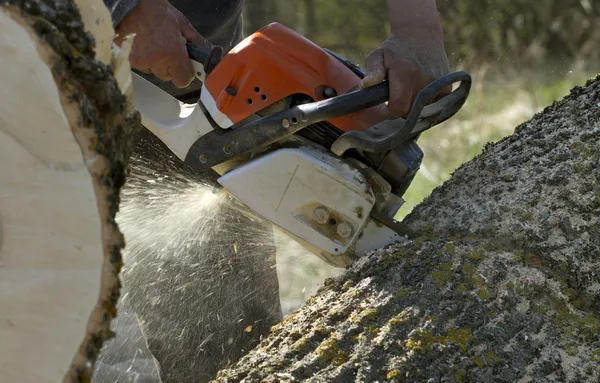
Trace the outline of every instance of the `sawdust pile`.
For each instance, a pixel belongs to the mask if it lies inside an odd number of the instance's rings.
[[[439,188],[406,219],[423,234],[418,240],[375,252],[355,265],[341,278],[332,280],[300,310],[275,327],[271,335],[234,367],[219,373],[219,382],[282,382],[391,381],[414,382],[442,381],[495,382],[537,381],[596,382],[600,379],[600,170],[600,81],[599,77],[585,86],[576,88],[563,100],[544,110],[501,142],[487,146],[481,155],[458,169],[451,180]]]

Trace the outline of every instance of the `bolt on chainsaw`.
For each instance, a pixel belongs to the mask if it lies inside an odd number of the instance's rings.
[[[164,142],[175,155],[198,172],[215,171],[218,175],[218,186],[241,202],[253,213],[267,220],[332,266],[345,267],[362,254],[414,236],[412,230],[394,218],[404,202],[402,198],[420,167],[424,155],[416,141],[423,132],[449,119],[461,109],[471,90],[471,76],[463,71],[451,73],[434,81],[418,94],[407,117],[393,120],[385,118],[378,107],[389,100],[388,82],[360,90],[357,85],[365,75],[360,68],[332,51],[322,48],[290,29],[278,23],[272,23],[249,36],[224,55],[219,47],[207,49],[187,44],[188,52],[202,86],[197,102],[191,103],[180,101],[137,74],[133,72],[134,105],[141,115],[143,125]],[[452,86],[454,90],[434,103],[427,102],[443,89]]]

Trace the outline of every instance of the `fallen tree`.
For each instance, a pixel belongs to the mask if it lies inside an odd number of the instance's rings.
[[[298,381],[321,382],[363,381],[442,382],[597,382],[600,378],[600,77],[574,90],[565,99],[552,105],[518,128],[513,135],[486,147],[481,155],[458,169],[450,180],[433,192],[405,221],[422,234],[418,239],[383,249],[361,259],[339,279],[331,280],[302,308],[288,317],[267,337],[235,366],[218,374],[218,382],[279,382]]]

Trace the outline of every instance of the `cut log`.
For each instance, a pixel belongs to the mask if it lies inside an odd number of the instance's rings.
[[[563,100],[554,104],[517,129],[513,135],[486,147],[481,155],[458,169],[450,180],[440,187],[408,216],[406,222],[422,233],[419,239],[377,251],[357,262],[339,279],[331,280],[302,308],[274,328],[270,336],[232,368],[219,372],[217,382],[346,382],[350,381],[451,382],[599,382],[600,375],[600,77],[583,87],[577,87]]]
[[[125,94],[129,94],[127,51],[110,50],[114,32],[108,11],[101,0],[82,2],[81,14],[74,2],[60,0],[0,1],[0,80],[3,88],[0,109],[0,382],[77,382],[90,380],[93,364],[104,341],[111,336],[109,325],[116,313],[115,308],[120,286],[118,276],[121,265],[122,236],[115,222],[120,188],[124,181],[130,143],[128,139],[139,125],[139,118]],[[117,83],[110,66],[122,76]]]

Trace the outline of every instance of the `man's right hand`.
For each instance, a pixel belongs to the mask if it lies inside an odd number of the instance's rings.
[[[123,18],[116,30],[118,35],[115,41],[119,45],[128,34],[136,33],[130,57],[130,62],[132,67],[145,73],[151,73],[163,81],[172,81],[174,85],[180,88],[186,88],[194,79],[194,69],[190,60],[185,45],[186,41],[199,45],[209,44],[195,29],[184,15],[171,5],[168,0],[140,0],[139,4]]]

